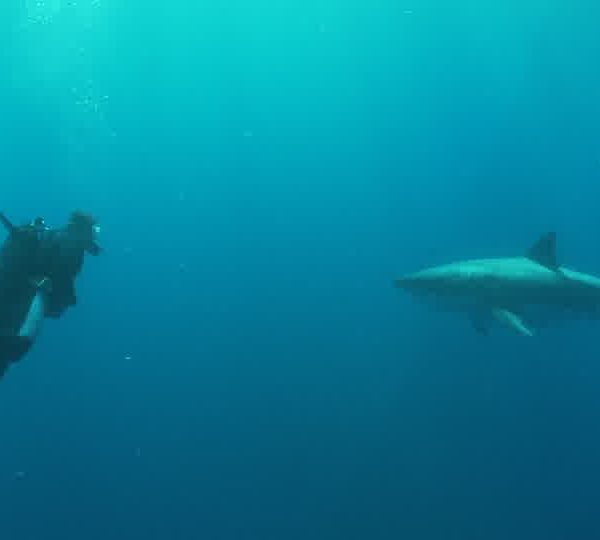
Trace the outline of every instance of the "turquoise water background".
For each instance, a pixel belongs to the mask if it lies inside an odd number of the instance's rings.
[[[0,8],[0,208],[17,222],[40,214],[57,227],[79,206],[100,216],[105,254],[88,261],[78,283],[79,305],[58,322],[50,321],[32,352],[0,384],[0,535],[7,540],[184,539],[570,539],[599,537],[600,372],[597,322],[569,324],[525,340],[499,330],[482,340],[465,319],[422,306],[391,287],[393,278],[424,266],[465,257],[519,255],[545,230],[557,230],[560,260],[579,269],[599,274],[600,118],[600,7],[593,2],[523,1],[262,0],[142,2],[135,0],[5,0]]]

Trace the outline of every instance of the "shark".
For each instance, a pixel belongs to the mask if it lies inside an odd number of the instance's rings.
[[[521,336],[532,337],[535,330],[526,314],[543,312],[552,315],[589,318],[600,318],[600,278],[568,268],[559,264],[556,253],[556,232],[546,232],[520,256],[514,257],[464,260],[427,268],[394,280],[394,286],[420,296],[433,297],[452,310],[467,312],[477,333],[486,334],[494,322],[509,328]]]

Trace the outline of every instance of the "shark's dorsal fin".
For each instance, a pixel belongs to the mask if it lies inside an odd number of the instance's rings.
[[[536,243],[530,247],[526,254],[527,258],[531,259],[541,265],[553,270],[558,270],[559,267],[557,262],[556,253],[556,232],[548,232],[539,238]]]

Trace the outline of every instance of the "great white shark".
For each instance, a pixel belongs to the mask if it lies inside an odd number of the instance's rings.
[[[533,331],[525,315],[532,310],[537,311],[541,308],[556,313],[600,318],[600,278],[570,269],[558,264],[556,254],[556,233],[550,232],[544,235],[520,257],[465,260],[428,268],[395,280],[395,285],[399,288],[436,297],[446,305],[468,313],[476,330],[481,333],[487,333],[491,322],[495,320],[524,336],[533,336]]]

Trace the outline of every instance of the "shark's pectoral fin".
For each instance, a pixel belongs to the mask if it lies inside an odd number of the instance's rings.
[[[508,310],[500,308],[495,308],[491,310],[494,318],[499,322],[518,332],[521,335],[531,337],[533,333],[518,315]]]

